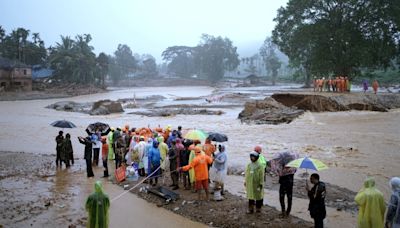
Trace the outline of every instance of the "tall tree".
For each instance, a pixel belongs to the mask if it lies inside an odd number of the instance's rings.
[[[101,52],[96,59],[97,65],[99,71],[101,84],[104,89],[105,87],[105,80],[109,69],[109,65],[108,60],[109,60],[107,56],[104,52]]]
[[[115,84],[116,84],[121,80],[128,77],[128,75],[133,73],[136,71],[137,65],[137,61],[133,55],[133,53],[129,46],[125,44],[119,44],[116,51],[114,53],[114,57],[109,58],[110,64],[110,76],[114,83]]]
[[[141,76],[146,77],[154,77],[158,75],[158,73],[156,61],[154,57],[150,55],[145,55],[141,60],[141,67],[140,65]]]
[[[186,78],[192,76],[195,72],[195,68],[193,54],[195,49],[193,47],[183,46],[171,46],[173,47],[168,47],[162,54],[163,60],[167,61],[168,65],[168,73],[171,73],[176,76]]]
[[[40,38],[39,33],[34,33],[32,37],[33,41],[29,40],[30,31],[26,29],[22,28],[18,28],[7,35],[4,29],[0,26],[0,55],[7,58],[25,63],[29,65],[43,64],[47,56],[47,52],[43,42]]]
[[[269,75],[271,75],[272,81],[272,85],[275,85],[278,72],[282,64],[281,62],[276,55],[277,47],[272,41],[271,37],[267,37],[259,51],[261,56],[262,56],[264,63],[264,65]]]
[[[400,11],[399,2],[386,0],[381,1],[373,0],[290,0],[285,8],[281,7],[275,20],[277,24],[273,32],[273,40],[288,57],[293,65],[304,68],[309,83],[311,73],[317,76],[331,74],[353,77],[358,75],[362,68],[385,68],[389,66],[394,57],[399,55],[399,42],[400,37],[399,26],[399,17]]]
[[[236,69],[240,62],[238,57],[237,48],[233,46],[232,42],[229,38],[215,37],[207,34],[203,34],[200,44],[195,48],[194,61],[198,71],[201,76],[205,75],[210,81],[215,82],[223,78],[225,71],[231,71]]]
[[[61,43],[57,43],[56,47],[51,49],[51,52],[49,58],[49,62],[51,66],[55,71],[55,76],[65,81],[72,82],[81,83],[86,84],[95,82],[98,75],[98,69],[96,65],[96,56],[93,51],[93,47],[88,44],[92,38],[89,34],[77,35],[74,41],[68,36],[61,36]]]

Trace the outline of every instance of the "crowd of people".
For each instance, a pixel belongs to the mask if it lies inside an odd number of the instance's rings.
[[[350,92],[351,90],[351,83],[348,77],[342,76],[337,76],[339,77],[325,79],[327,78],[324,77],[319,79],[315,78],[314,79],[314,92]]]
[[[348,77],[342,76],[337,76],[339,77],[325,79],[327,78],[324,77],[320,78],[314,78],[313,85],[313,91],[316,92],[337,92],[341,93],[346,92],[350,92],[351,90],[351,83]],[[374,80],[372,84],[372,88],[374,93],[377,94],[378,88],[379,88],[379,84],[377,80]],[[362,83],[362,86],[364,93],[367,92],[369,87],[368,80],[364,79]]]
[[[223,200],[225,177],[227,173],[227,163],[228,159],[225,145],[221,143],[215,145],[208,137],[203,145],[200,140],[185,139],[182,134],[182,127],[173,130],[171,127],[151,129],[147,128],[130,129],[128,125],[123,128],[112,128],[108,135],[102,136],[100,131],[84,137],[78,137],[79,141],[85,145],[85,157],[88,177],[94,177],[92,166],[97,166],[100,158],[100,148],[104,171],[104,177],[109,177],[108,161],[115,160],[115,169],[135,163],[140,176],[147,179],[148,183],[154,186],[158,185],[158,178],[164,175],[169,175],[171,179],[171,188],[175,190],[181,187],[198,193],[198,200],[209,200],[209,184],[213,183],[214,200],[219,201]],[[400,178],[395,177],[390,182],[393,192],[387,208],[382,193],[376,189],[373,178],[367,178],[363,187],[355,197],[355,201],[359,207],[358,227],[363,228],[388,227],[395,228],[400,226]],[[270,162],[264,157],[261,146],[255,146],[254,150],[248,154],[250,160],[245,169],[245,180],[246,196],[248,200],[247,214],[260,213],[263,205],[266,170],[270,167]],[[326,186],[318,174],[314,173],[307,182],[306,189],[309,200],[308,209],[316,227],[323,227],[326,214],[325,200],[327,193]],[[281,206],[282,217],[287,217],[291,214],[295,168],[281,167],[283,171],[277,173],[279,177],[279,199]],[[108,218],[108,210],[110,202],[107,195],[103,193],[100,181],[95,183],[95,192],[88,198],[86,209],[98,219],[102,219],[101,224],[107,224]],[[61,130],[56,138],[57,146],[57,165],[63,161],[69,167],[69,161],[73,160],[71,143],[69,133],[64,138]],[[101,200],[101,207],[94,202]],[[89,223],[100,221],[93,221],[89,219]],[[203,190],[206,198],[202,197]],[[285,195],[287,199],[287,205],[285,201]],[[101,217],[97,213],[102,213]]]

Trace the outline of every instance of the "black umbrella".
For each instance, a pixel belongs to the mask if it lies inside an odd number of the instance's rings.
[[[108,134],[111,130],[110,126],[107,124],[99,122],[98,122],[88,125],[88,127],[86,128],[86,132],[90,135],[94,133],[96,133],[96,131],[100,131],[101,135],[104,136]]]
[[[224,142],[228,141],[228,137],[224,134],[213,132],[209,132],[208,135],[208,139],[210,139],[212,141],[220,142]]]
[[[51,126],[61,128],[75,128],[76,126],[76,125],[69,121],[63,120],[58,120],[60,121],[56,121],[50,124]]]
[[[274,156],[274,158],[270,161],[272,170],[282,176],[290,174],[294,174],[296,171],[296,169],[287,167],[286,166],[288,163],[298,158],[299,157],[297,153],[286,151],[285,152],[281,152]]]

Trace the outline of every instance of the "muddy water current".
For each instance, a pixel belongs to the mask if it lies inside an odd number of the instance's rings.
[[[375,176],[379,189],[384,193],[387,201],[390,193],[388,181],[391,177],[400,175],[400,110],[393,110],[387,113],[351,111],[347,112],[321,113],[312,113],[308,112],[290,124],[276,125],[253,125],[243,124],[237,119],[238,113],[243,109],[237,107],[221,108],[226,114],[207,116],[197,115],[193,116],[181,115],[170,117],[149,117],[126,114],[132,110],[127,110],[123,113],[104,116],[90,116],[82,113],[62,112],[44,108],[48,105],[60,101],[92,102],[102,99],[138,98],[154,95],[163,95],[166,99],[157,103],[157,108],[164,105],[185,104],[207,105],[204,97],[212,98],[232,93],[244,93],[251,94],[251,98],[260,99],[277,91],[297,89],[295,85],[272,88],[261,87],[253,88],[241,88],[217,89],[209,87],[179,87],[155,88],[114,89],[106,93],[81,96],[71,98],[27,101],[6,101],[0,102],[0,151],[21,152],[50,155],[55,153],[55,143],[54,138],[60,130],[49,125],[52,121],[65,119],[74,123],[78,128],[64,130],[72,135],[74,151],[74,157],[83,158],[83,147],[78,143],[76,136],[85,135],[85,129],[88,124],[99,121],[108,123],[116,127],[128,124],[132,127],[148,126],[153,127],[171,125],[175,128],[180,124],[185,129],[194,128],[225,133],[230,138],[226,145],[229,158],[229,167],[236,170],[242,170],[248,161],[248,154],[256,144],[263,145],[264,155],[268,158],[272,158],[275,153],[286,150],[295,151],[303,155],[307,155],[324,161],[331,169],[320,172],[322,180],[354,191],[358,191],[367,175]],[[91,182],[67,191],[83,196],[91,192]],[[64,183],[75,182],[65,177],[59,179],[56,174],[54,181],[53,192],[58,192],[57,188],[63,188]],[[35,188],[50,188],[45,183],[38,183]],[[175,99],[180,97],[195,97],[184,101]],[[215,104],[222,103],[225,101],[216,99]],[[83,170],[83,161],[82,165],[73,169]],[[80,180],[87,179],[80,176]],[[74,213],[70,211],[64,213]]]

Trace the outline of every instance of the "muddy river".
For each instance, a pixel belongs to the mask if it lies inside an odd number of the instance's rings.
[[[204,97],[212,98],[231,93],[250,93],[252,98],[262,98],[276,91],[299,89],[297,85],[285,85],[287,86],[269,87],[216,89],[209,87],[177,87],[155,88],[114,89],[106,93],[81,96],[71,98],[23,101],[6,101],[0,102],[0,151],[17,152],[25,152],[48,155],[55,154],[55,145],[54,138],[59,130],[49,125],[53,121],[66,119],[76,124],[77,128],[63,130],[73,136],[74,157],[83,158],[83,148],[75,138],[85,134],[84,130],[89,123],[98,121],[108,123],[112,126],[123,126],[128,123],[132,127],[150,126],[151,127],[171,125],[175,127],[182,125],[184,129],[194,128],[225,133],[230,139],[226,144],[229,157],[229,166],[235,169],[243,169],[248,160],[248,154],[255,145],[259,144],[263,146],[265,156],[270,159],[278,152],[285,150],[295,151],[324,161],[331,169],[320,172],[322,180],[357,192],[368,174],[376,178],[378,188],[384,193],[387,201],[390,193],[388,181],[392,176],[400,176],[400,110],[393,110],[387,113],[354,111],[329,113],[312,113],[308,112],[290,124],[276,125],[254,125],[242,124],[237,117],[242,108],[222,108],[225,114],[209,116],[195,115],[197,116],[181,115],[170,117],[149,117],[127,114],[130,110],[126,110],[125,113],[105,116],[91,116],[81,113],[62,112],[44,108],[48,105],[61,101],[91,102],[103,99],[137,98],[155,95],[160,95],[167,98],[156,105],[160,106],[175,104],[193,104],[200,105],[206,103]],[[92,184],[85,184],[76,190],[71,190],[82,197],[91,191]],[[202,99],[185,100],[175,101],[180,97],[202,97]],[[68,179],[59,180],[55,179],[58,189]],[[216,99],[215,104],[222,103],[225,101]],[[113,194],[117,194],[118,189],[114,189]]]

